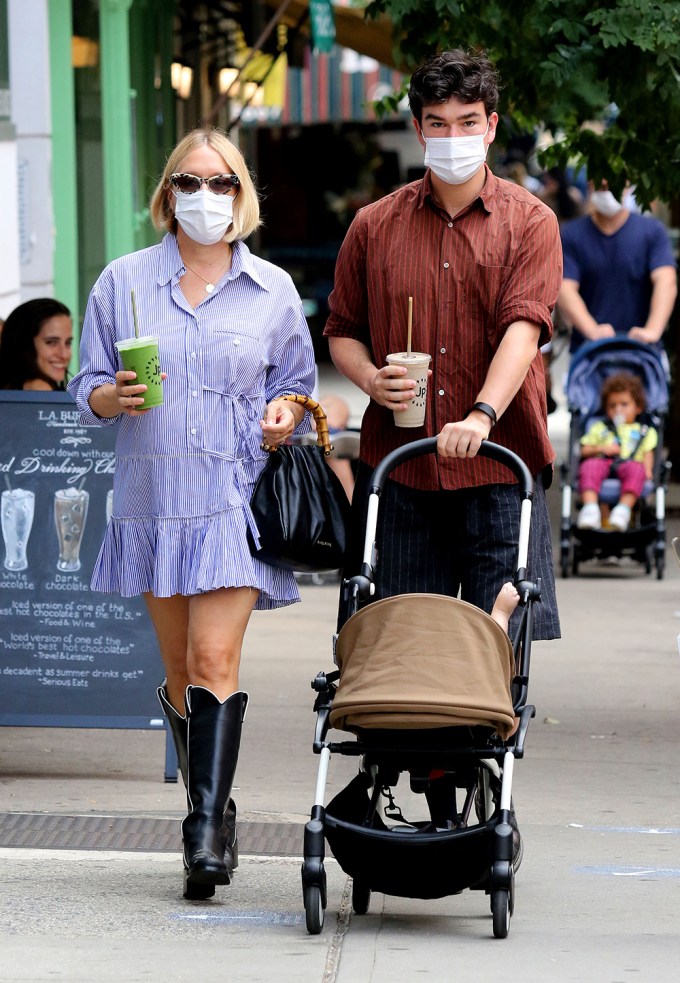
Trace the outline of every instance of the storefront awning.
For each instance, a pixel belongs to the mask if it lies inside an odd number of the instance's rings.
[[[336,33],[336,44],[349,48],[361,54],[375,59],[383,65],[398,69],[393,50],[395,46],[393,26],[389,18],[381,17],[375,20],[366,20],[362,11],[355,8],[334,6]],[[300,24],[302,33],[309,35],[310,31],[308,15],[309,9],[308,0],[291,0],[281,18],[282,22],[289,27],[295,27]],[[282,0],[266,0],[266,5],[274,11],[280,7]]]

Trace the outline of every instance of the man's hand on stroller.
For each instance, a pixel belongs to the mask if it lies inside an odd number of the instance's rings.
[[[653,344],[659,340],[660,335],[658,331],[652,328],[634,326],[629,329],[628,333],[628,337],[633,340],[644,343]]]
[[[589,336],[589,340],[602,340],[600,339],[615,337],[616,332],[613,326],[608,323],[596,323]]]
[[[481,411],[474,410],[463,420],[458,422],[446,424],[438,436],[437,443],[437,451],[441,457],[456,457],[471,458],[476,456],[483,440],[488,439],[492,426],[491,418]]]

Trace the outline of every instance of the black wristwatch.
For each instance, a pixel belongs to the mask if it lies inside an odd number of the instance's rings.
[[[475,410],[482,412],[489,417],[492,423],[492,428],[497,424],[497,416],[495,411],[492,406],[484,402],[475,402],[468,412],[468,414]]]

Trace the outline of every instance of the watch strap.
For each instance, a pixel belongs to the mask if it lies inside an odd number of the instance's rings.
[[[479,401],[474,403],[470,410],[469,409],[468,414],[475,410],[482,412],[490,418],[492,422],[492,427],[496,425],[497,421],[497,416],[496,412],[492,406],[484,402]]]

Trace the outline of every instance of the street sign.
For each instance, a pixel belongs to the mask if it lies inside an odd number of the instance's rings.
[[[309,0],[310,17],[311,21],[313,49],[316,53],[329,53],[335,43],[335,23],[333,7],[331,0]]]

